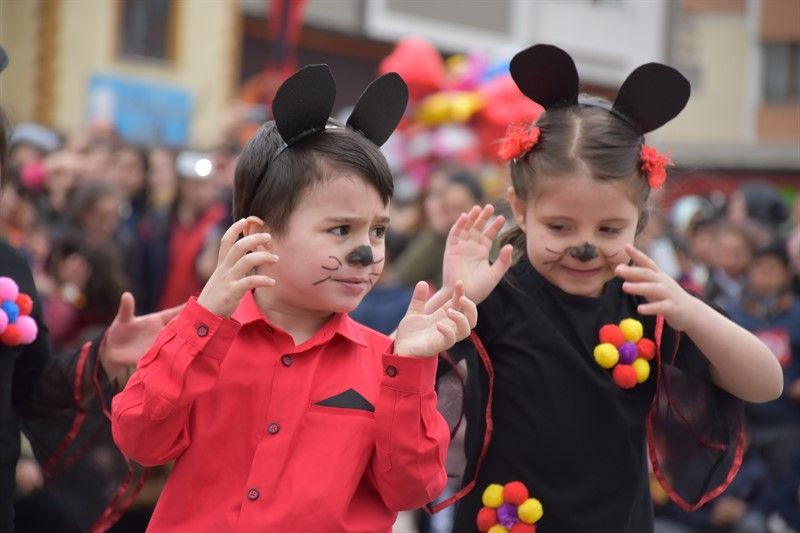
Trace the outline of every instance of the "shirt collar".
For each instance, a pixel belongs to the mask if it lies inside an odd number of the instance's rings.
[[[322,327],[313,337],[323,336],[331,337],[335,334],[341,335],[356,344],[367,347],[368,345],[360,326],[346,314],[342,313],[335,313]],[[267,317],[258,306],[254,298],[252,291],[247,291],[240,301],[232,316],[236,321],[243,325],[249,324],[254,322],[261,321],[279,330],[281,329],[270,322]]]

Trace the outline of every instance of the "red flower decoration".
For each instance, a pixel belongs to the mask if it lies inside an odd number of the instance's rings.
[[[512,159],[517,159],[530,150],[537,144],[540,136],[540,127],[534,126],[529,129],[525,124],[510,124],[507,129],[506,134],[499,142],[498,156],[504,161],[508,161]]]
[[[655,148],[643,144],[640,152],[641,162],[641,169],[647,176],[649,184],[651,188],[660,188],[666,180],[666,166],[674,165],[668,155],[661,154]]]

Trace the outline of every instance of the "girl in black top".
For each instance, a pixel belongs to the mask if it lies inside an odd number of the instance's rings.
[[[496,262],[488,263],[492,241],[504,223],[501,216],[491,222],[492,206],[464,213],[449,233],[444,262],[444,291],[458,279],[464,281],[468,297],[479,303],[479,318],[472,345],[489,356],[483,365],[474,350],[468,354],[466,480],[472,481],[455,497],[463,497],[456,511],[454,532],[477,531],[476,517],[483,506],[498,507],[481,496],[488,485],[521,481],[544,508],[536,526],[538,533],[645,533],[653,529],[647,460],[649,413],[675,414],[675,396],[691,390],[669,380],[681,376],[704,396],[692,396],[697,410],[665,420],[676,428],[691,429],[712,464],[704,486],[695,494],[672,489],[661,451],[670,445],[669,460],[676,461],[680,445],[693,439],[648,439],[656,473],[675,499],[692,508],[721,491],[736,469],[741,449],[723,441],[742,437],[729,415],[737,412],[735,396],[748,401],[768,401],[781,395],[782,372],[773,355],[757,338],[681,288],[632,242],[645,223],[649,190],[662,184],[666,159],[645,144],[642,135],[674,117],[688,100],[688,84],[678,72],[661,65],[639,67],[624,84],[614,105],[596,100],[579,100],[574,63],[561,49],[539,44],[515,56],[510,71],[522,91],[546,109],[535,124],[513,129],[501,143],[501,154],[511,160],[512,185],[507,194],[516,224],[505,236]],[[640,344],[634,347],[637,363],[624,354],[623,340],[636,343],[642,336],[659,344],[657,358]],[[497,531],[532,531],[531,526],[512,516]],[[594,348],[603,340],[613,347],[614,357]],[[628,317],[638,320],[642,329],[631,322],[615,326]]]

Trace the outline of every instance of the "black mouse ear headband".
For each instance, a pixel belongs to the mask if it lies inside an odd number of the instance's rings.
[[[658,63],[647,63],[636,68],[624,81],[612,106],[608,107],[596,102],[580,101],[579,96],[579,79],[574,60],[563,50],[553,45],[537,44],[518,53],[511,59],[510,70],[513,79],[521,92],[547,110],[580,105],[591,105],[603,108],[632,126],[643,135],[662,126],[679,114],[689,100],[690,85],[687,79],[674,68]],[[659,154],[651,147],[642,145],[642,169],[647,174],[651,187],[661,186],[665,177],[664,166],[670,163],[668,157]],[[530,136],[522,145],[530,144]],[[538,130],[535,135],[538,142]]]
[[[336,94],[336,86],[328,66],[323,64],[302,67],[279,87],[272,104],[272,110],[277,129],[285,145],[272,156],[273,160],[289,147],[327,128],[337,128],[329,120]],[[373,81],[361,95],[346,123],[346,127],[357,131],[377,146],[381,146],[392,133],[402,117],[408,100],[408,88],[398,73],[388,73]]]

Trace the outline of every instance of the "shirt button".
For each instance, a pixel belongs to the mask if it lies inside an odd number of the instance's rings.
[[[386,374],[390,377],[395,377],[397,374],[397,368],[391,365],[386,367]]]
[[[271,435],[277,434],[280,430],[280,426],[278,423],[274,422],[269,424],[267,429],[268,433],[273,434]]]
[[[293,358],[292,357],[288,355],[284,355],[281,359],[282,364],[287,367],[291,366],[293,362]]]
[[[205,324],[201,324],[197,327],[196,331],[197,335],[201,337],[205,337],[208,333],[208,328]]]
[[[260,494],[258,489],[254,488],[250,488],[248,492],[247,496],[249,500],[254,501],[258,499]]]

